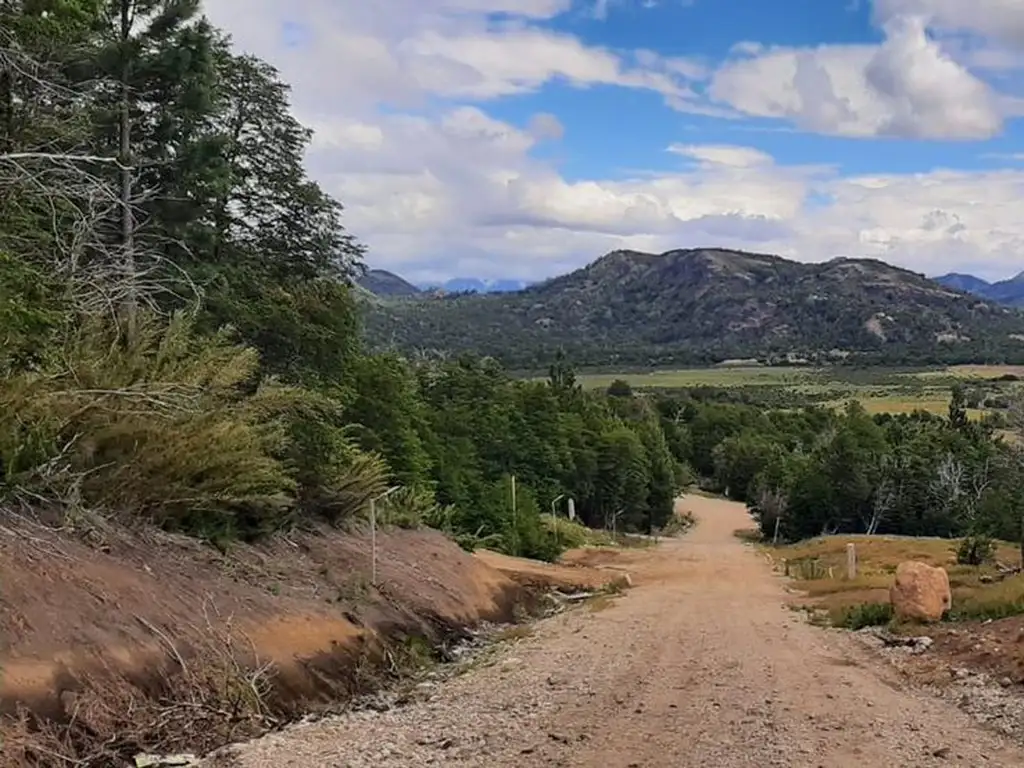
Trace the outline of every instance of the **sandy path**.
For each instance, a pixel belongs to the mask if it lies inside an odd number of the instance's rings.
[[[783,586],[761,557],[734,537],[733,530],[750,524],[742,506],[692,496],[681,503],[697,515],[700,525],[688,536],[651,550],[627,554],[638,585],[604,611],[577,611],[542,622],[533,637],[509,649],[495,665],[478,669],[444,685],[431,700],[388,713],[359,713],[276,734],[244,747],[238,761],[247,768],[298,766],[573,766],[581,768],[729,768],[739,766],[845,767],[1024,766],[1024,750],[979,727],[952,705],[904,687],[897,674],[840,632],[815,629],[785,607]]]

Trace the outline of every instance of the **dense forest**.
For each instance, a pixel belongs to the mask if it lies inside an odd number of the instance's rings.
[[[570,496],[583,522],[644,530],[665,524],[681,479],[651,404],[624,408],[602,394],[584,394],[560,362],[547,382],[516,382],[486,360],[412,362],[362,349],[353,283],[362,271],[363,248],[343,226],[342,207],[305,174],[302,157],[312,134],[290,115],[288,87],[268,63],[232,52],[228,37],[204,20],[198,0],[6,0],[0,4],[0,469],[0,502],[70,519],[144,521],[217,541],[251,539],[289,526],[348,522],[365,514],[369,500],[398,485],[386,503],[390,520],[443,528],[468,545],[483,543],[517,553],[550,558],[556,549],[540,512],[564,513]]]

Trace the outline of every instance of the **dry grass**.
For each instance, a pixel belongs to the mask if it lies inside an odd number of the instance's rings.
[[[918,395],[890,395],[886,394],[870,395],[860,395],[842,400],[831,401],[830,405],[834,408],[844,408],[851,399],[857,400],[869,414],[908,414],[918,411],[922,411],[937,415],[947,415],[951,396],[947,393],[925,392]],[[968,417],[974,420],[980,420],[986,413],[980,409],[968,409]]]
[[[1014,365],[957,365],[947,369],[955,375],[962,378],[996,378],[1005,375],[1014,375],[1024,378],[1024,366]]]
[[[994,617],[1024,613],[1024,577],[1015,577],[994,583],[985,583],[981,580],[998,572],[994,565],[978,566],[957,565],[956,558],[957,540],[928,538],[850,535],[817,538],[797,544],[767,549],[780,571],[787,574],[804,596],[797,604],[826,611],[832,620],[837,620],[856,605],[888,602],[888,592],[899,562],[914,560],[945,568],[949,574],[953,595],[954,617]],[[995,558],[1002,563],[1018,563],[1019,546],[1000,541]],[[846,579],[846,547],[848,543],[855,543],[858,559],[858,573],[855,579]]]
[[[579,378],[584,387],[590,389],[605,389],[615,380],[624,380],[635,388],[681,388],[706,386],[715,387],[728,387],[758,385],[769,386],[799,385],[813,381],[813,376],[822,369],[779,368],[750,366],[721,366],[715,367],[624,373],[584,373]]]

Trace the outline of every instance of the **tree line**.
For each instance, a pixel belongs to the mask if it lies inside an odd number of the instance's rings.
[[[394,523],[433,525],[472,547],[481,543],[518,554],[552,558],[558,548],[541,514],[565,512],[569,497],[584,523],[647,531],[666,524],[683,477],[653,405],[582,391],[564,360],[556,362],[547,381],[515,381],[488,359],[416,360],[369,352],[360,342],[360,316],[351,285],[363,268],[364,249],[343,224],[343,207],[306,174],[302,159],[312,134],[291,113],[288,87],[266,61],[233,52],[228,36],[204,19],[199,0],[0,0],[0,504],[62,521],[144,521],[218,542],[263,536],[286,527],[360,520],[370,500],[393,488],[385,512]]]
[[[994,538],[1024,542],[1024,454],[1021,428],[1024,423],[1024,401],[1019,391],[1008,395],[1008,409],[978,420],[969,418],[970,390],[959,384],[952,389],[948,415],[940,416],[925,412],[870,415],[855,401],[842,411],[816,406],[768,410],[758,406],[693,399],[692,394],[680,397],[663,396],[657,404],[675,459],[690,464],[708,489],[746,503],[766,538],[793,541],[825,534],[852,533]]]

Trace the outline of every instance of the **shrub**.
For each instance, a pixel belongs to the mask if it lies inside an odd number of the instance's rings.
[[[209,336],[196,335],[190,316],[178,313],[168,323],[160,317],[141,315],[132,339],[107,320],[85,320],[41,370],[0,379],[0,452],[7,492],[66,507],[79,506],[127,517],[137,516],[165,527],[212,537],[251,537],[294,522],[301,514],[315,514],[335,523],[365,508],[368,500],[386,487],[387,467],[378,457],[359,452],[330,418],[336,409],[329,398],[260,378],[257,352],[232,341],[227,331]]]
[[[978,535],[972,535],[962,539],[957,549],[956,558],[958,564],[963,565],[979,566],[994,559],[996,550],[996,546],[992,539],[986,536]]]
[[[866,603],[843,608],[836,625],[853,630],[857,630],[871,626],[880,626],[888,624],[894,619],[893,609],[890,603]]]
[[[0,442],[10,492],[21,492],[63,505],[73,504],[145,517],[165,527],[192,529],[208,534],[237,532],[240,518],[252,524],[280,513],[289,503],[295,483],[271,453],[281,448],[286,436],[280,420],[260,418],[255,405],[274,387],[258,388],[250,394],[244,388],[254,380],[259,360],[253,351],[230,343],[225,335],[203,338],[192,335],[190,318],[178,314],[168,326],[151,317],[141,319],[136,337],[128,341],[110,322],[88,321],[67,338],[60,352],[39,373],[25,373],[2,380]]]
[[[561,549],[573,549],[588,546],[613,546],[615,543],[611,535],[604,531],[589,528],[574,520],[549,514],[541,514],[540,519],[541,523],[545,529],[554,539]]]

